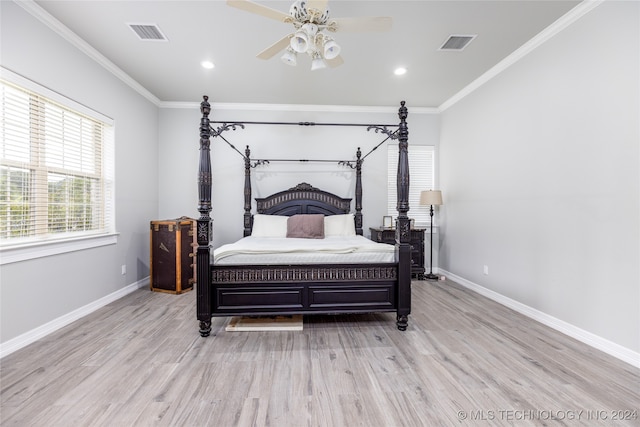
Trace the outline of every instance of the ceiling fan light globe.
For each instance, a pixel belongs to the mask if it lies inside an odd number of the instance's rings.
[[[311,69],[313,71],[325,68],[327,67],[327,65],[324,60],[320,57],[316,57],[312,60]]]
[[[339,45],[334,41],[330,40],[324,43],[324,57],[329,60],[332,59],[336,58],[340,53],[341,49]]]
[[[282,62],[283,62],[288,65],[292,66],[296,66],[297,64],[297,56],[294,50],[290,48],[288,48],[285,52],[281,58]]]
[[[301,53],[306,52],[309,46],[309,40],[305,32],[301,31],[297,31],[291,39],[290,42],[290,47],[296,52]]]
[[[310,23],[306,23],[301,27],[301,31],[305,32],[309,38],[315,36],[318,32],[319,28],[316,24]]]

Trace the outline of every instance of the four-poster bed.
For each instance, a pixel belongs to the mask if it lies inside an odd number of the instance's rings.
[[[310,261],[303,256],[295,261],[258,257],[256,262],[246,262],[246,256],[241,263],[225,263],[217,248],[212,259],[210,243],[212,239],[211,199],[212,183],[210,148],[211,137],[220,137],[228,143],[220,133],[248,124],[279,124],[345,126],[350,124],[286,123],[260,122],[226,123],[209,121],[211,107],[205,95],[201,104],[200,153],[198,179],[199,202],[198,206],[196,272],[197,315],[200,325],[200,333],[204,338],[211,333],[211,316],[310,314],[362,313],[371,312],[396,312],[398,330],[406,330],[411,309],[411,257],[409,207],[408,200],[409,186],[407,109],[403,100],[399,109],[399,122],[395,131],[390,131],[387,125],[360,125],[386,134],[388,139],[398,139],[398,157],[396,242],[395,247],[371,242],[362,237],[362,190],[361,171],[363,160],[359,147],[354,161],[339,161],[356,171],[355,196],[355,212],[351,214],[351,198],[343,198],[305,183],[264,198],[256,198],[256,214],[251,214],[251,168],[270,160],[256,160],[252,165],[248,146],[243,156],[245,164],[244,200],[245,204],[243,242],[265,235],[268,242],[280,246],[296,241],[307,254],[312,254],[314,259]],[[322,222],[317,240],[323,245],[311,246],[310,236],[291,234],[295,224],[317,223]],[[391,257],[370,259],[351,256],[378,250],[371,245],[380,245],[392,249]],[[349,249],[337,248],[337,253],[320,259],[328,245],[349,239]],[[264,228],[257,229],[256,218],[273,225],[265,233]],[[213,129],[210,123],[224,123],[218,129]],[[250,249],[249,254],[264,251]],[[358,239],[367,240],[362,247]]]

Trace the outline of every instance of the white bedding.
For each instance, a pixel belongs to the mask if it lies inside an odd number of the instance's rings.
[[[320,239],[267,237],[248,236],[234,243],[224,245],[214,250],[213,255],[213,263],[219,265],[256,264],[289,264],[332,263],[390,263],[395,262],[395,246],[374,242],[362,236],[355,236],[345,236],[327,237]]]

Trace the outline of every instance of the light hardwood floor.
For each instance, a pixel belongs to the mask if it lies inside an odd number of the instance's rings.
[[[180,426],[382,426],[571,425],[639,426],[640,371],[633,367],[514,312],[452,282],[413,281],[413,313],[406,333],[395,329],[395,314],[305,316],[303,332],[225,332],[226,318],[214,318],[212,336],[201,339],[195,317],[195,291],[178,296],[139,290],[1,360],[1,391],[0,424],[4,426],[125,426],[165,425]]]

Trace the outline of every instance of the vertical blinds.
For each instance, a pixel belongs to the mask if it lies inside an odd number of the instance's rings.
[[[112,155],[106,155],[112,151],[113,137],[111,126],[27,89],[22,88],[7,81],[0,82],[0,245],[31,242],[113,232],[113,196]]]
[[[409,145],[408,150],[409,169],[410,173],[409,204],[410,209],[408,213],[409,218],[415,219],[415,225],[428,225],[430,221],[429,206],[420,206],[419,204],[421,191],[434,189],[434,146],[427,146]],[[388,199],[387,215],[393,216],[394,225],[398,214],[397,209],[397,190],[398,144],[389,144],[387,156],[388,162]]]

